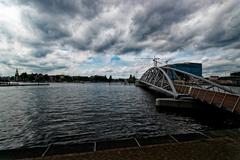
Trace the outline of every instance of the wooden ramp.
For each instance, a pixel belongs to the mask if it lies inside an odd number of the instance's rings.
[[[225,109],[229,111],[234,112],[240,114],[240,95],[228,93],[214,91],[200,88],[182,85],[175,85],[176,91],[179,93],[188,95],[196,99],[214,106]]]

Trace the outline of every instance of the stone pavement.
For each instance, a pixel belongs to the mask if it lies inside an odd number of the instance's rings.
[[[233,130],[219,131],[209,132],[208,135],[213,135],[214,138],[203,139],[187,141],[182,141],[184,142],[179,141],[176,143],[169,143],[149,145],[138,147],[133,147],[114,149],[100,150],[100,151],[85,153],[77,153],[73,154],[57,155],[47,156],[43,158],[36,158],[33,160],[240,160],[240,137],[239,130],[235,131]]]

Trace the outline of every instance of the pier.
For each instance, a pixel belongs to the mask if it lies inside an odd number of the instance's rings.
[[[156,106],[159,110],[160,109],[164,107],[176,109],[195,109],[200,108],[202,104],[197,101],[193,99],[187,98],[189,99],[184,98],[186,99],[181,99],[165,98],[157,98],[156,101]]]

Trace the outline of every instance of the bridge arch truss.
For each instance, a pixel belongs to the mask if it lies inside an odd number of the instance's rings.
[[[153,67],[147,70],[142,76],[139,81],[139,84],[143,84],[143,85],[148,87],[159,91],[176,99],[182,97],[191,97],[198,100],[220,108],[224,108],[226,110],[240,114],[240,95],[238,94],[230,88],[220,85],[208,80],[203,78],[184,71],[173,68],[168,67]]]
[[[152,67],[146,71],[142,76],[139,81],[139,82],[151,87],[155,88],[155,89],[160,91],[175,98],[179,98],[179,97],[187,95],[187,93],[179,91],[179,87],[186,86],[190,88],[197,88],[211,91],[223,93],[236,94],[235,92],[228,88],[215,83],[211,81],[184,71],[173,68],[167,67]]]
[[[139,82],[151,87],[162,92],[166,94],[174,97],[177,98],[178,94],[171,79],[170,78],[164,70],[165,69],[163,69],[159,67],[153,67],[149,69],[148,69],[142,76],[139,81]]]

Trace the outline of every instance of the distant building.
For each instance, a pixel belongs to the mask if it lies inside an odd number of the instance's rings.
[[[16,70],[15,77],[15,81],[18,82],[19,80],[19,73],[17,68]]]
[[[181,70],[195,75],[198,76],[202,77],[202,64],[200,63],[193,63],[187,62],[185,63],[181,63],[166,65],[169,67]]]
[[[235,73],[231,73],[230,76],[219,77],[217,76],[210,76],[208,79],[215,82],[220,84],[223,85],[236,86],[240,86],[240,72],[233,72]]]
[[[218,80],[219,78],[219,76],[211,76],[210,75],[209,80],[214,81]]]
[[[220,77],[218,81],[219,81],[220,84],[229,85],[240,86],[240,72],[233,72],[235,73],[231,73],[230,76]]]
[[[240,77],[240,72],[233,72],[235,73],[231,73],[230,76],[233,77]]]
[[[130,75],[127,81],[129,82],[127,83],[135,83],[136,79],[135,76]]]
[[[108,82],[108,80],[106,76],[95,75],[90,77],[90,81],[95,82]]]

